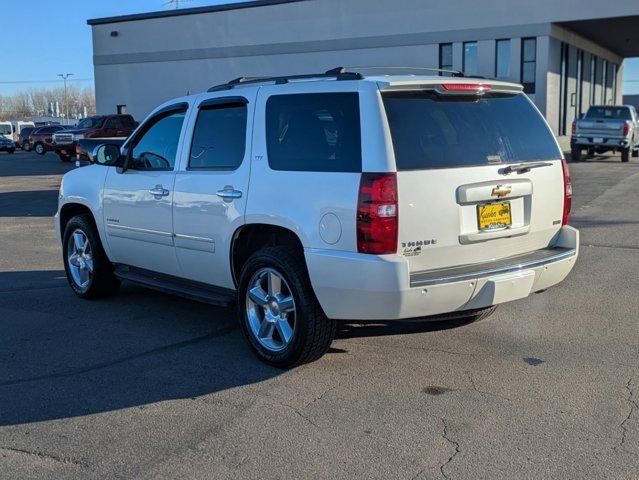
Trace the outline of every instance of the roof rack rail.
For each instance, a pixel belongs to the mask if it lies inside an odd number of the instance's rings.
[[[240,77],[232,80],[224,84],[213,86],[206,91],[211,92],[228,90],[238,86],[250,84],[273,82],[276,84],[285,84],[292,80],[298,80],[322,78],[334,78],[337,80],[360,80],[364,78],[362,74],[348,71],[343,67],[339,67],[328,70],[324,73],[308,74],[303,74],[279,76],[267,77]]]
[[[447,73],[454,77],[469,77],[466,73],[460,70],[450,69],[435,68],[414,66],[380,66],[371,65],[367,66],[352,66],[344,67],[353,70],[409,70],[422,71],[443,73]]]

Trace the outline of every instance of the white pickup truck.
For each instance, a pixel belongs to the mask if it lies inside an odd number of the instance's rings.
[[[578,231],[568,225],[572,190],[567,166],[550,128],[519,85],[485,79],[432,76],[370,76],[338,69],[323,74],[238,80],[165,103],[150,114],[122,146],[104,145],[95,148],[93,165],[66,173],[61,184],[56,225],[70,287],[83,299],[115,293],[122,279],[210,303],[236,303],[240,323],[257,357],[281,368],[315,360],[326,352],[335,335],[337,319],[366,320],[488,316],[498,304],[522,298],[561,282],[573,267],[578,255]]]
[[[630,105],[622,106],[591,106],[583,118],[575,121],[572,126],[571,147],[571,157],[574,162],[584,160],[583,151],[587,151],[588,156],[592,156],[596,153],[604,153],[610,151],[621,152],[621,162],[628,162],[630,156],[639,157],[639,119],[635,107]]]

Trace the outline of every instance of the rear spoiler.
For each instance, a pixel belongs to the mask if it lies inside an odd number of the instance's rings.
[[[490,92],[512,94],[520,94],[523,90],[523,85],[488,81],[484,82],[466,82],[455,79],[450,79],[450,81],[443,81],[440,83],[401,83],[395,84],[381,83],[379,87],[381,91],[415,91],[420,90],[433,91],[441,95],[476,95],[480,96]]]

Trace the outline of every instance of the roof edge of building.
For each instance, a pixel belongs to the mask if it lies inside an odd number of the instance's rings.
[[[143,20],[179,16],[227,11],[283,4],[300,2],[309,0],[250,0],[241,2],[190,8],[134,14],[92,19],[87,20],[87,24],[91,26]]]

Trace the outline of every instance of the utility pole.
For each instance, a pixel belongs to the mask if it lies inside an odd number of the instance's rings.
[[[67,80],[69,77],[75,75],[71,73],[66,73],[68,74],[58,74],[58,76],[62,78],[64,82],[64,92],[65,114],[65,121],[68,126],[69,123],[69,111],[68,107],[67,90]]]

